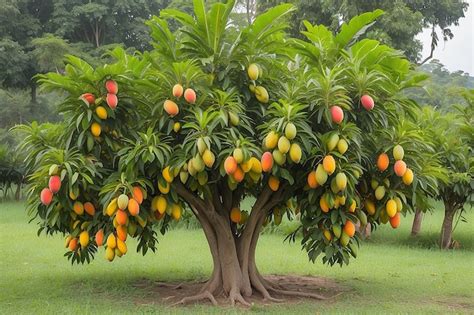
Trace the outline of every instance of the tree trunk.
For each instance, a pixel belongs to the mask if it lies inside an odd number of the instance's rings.
[[[31,103],[33,104],[37,104],[37,86],[33,79],[32,78],[30,85],[31,90],[30,91]]]
[[[451,248],[452,242],[452,232],[454,216],[457,210],[457,208],[453,205],[448,202],[445,201],[445,214],[443,222],[441,231],[440,244],[441,249],[447,249]]]
[[[294,295],[324,299],[324,297],[310,293],[286,291],[264,279],[257,270],[255,259],[255,253],[260,232],[266,217],[275,206],[282,201],[281,197],[282,192],[273,193],[269,188],[264,190],[256,200],[246,224],[238,230],[235,224],[230,221],[229,214],[232,207],[239,204],[241,196],[217,187],[212,187],[212,194],[219,194],[205,199],[197,194],[190,191],[181,184],[176,184],[176,191],[183,199],[187,201],[202,227],[210,248],[213,261],[213,271],[211,277],[197,294],[183,299],[176,304],[180,304],[205,299],[210,300],[213,304],[217,304],[215,297],[222,294],[228,298],[231,306],[237,302],[247,306],[251,305],[243,298],[252,296],[257,291],[265,300],[280,301],[270,296],[269,290],[284,295]]]
[[[18,183],[17,186],[15,194],[15,200],[18,201],[20,200],[21,194],[21,183]]]
[[[423,212],[419,209],[417,207],[412,225],[411,236],[417,236],[419,233],[421,229],[421,227],[423,216]]]

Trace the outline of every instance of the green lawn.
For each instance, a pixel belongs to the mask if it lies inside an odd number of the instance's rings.
[[[257,251],[257,261],[262,272],[266,274],[295,274],[320,276],[334,279],[340,285],[346,288],[347,292],[333,300],[322,302],[306,300],[292,305],[278,304],[269,307],[255,306],[249,310],[211,307],[204,305],[171,308],[153,302],[152,292],[133,286],[141,279],[161,281],[177,281],[183,279],[204,279],[210,272],[211,260],[202,232],[198,230],[174,230],[164,237],[159,245],[157,254],[150,254],[144,257],[131,251],[126,256],[111,263],[105,262],[102,249],[98,257],[91,265],[73,266],[64,258],[63,240],[58,237],[37,237],[35,224],[29,224],[22,203],[0,203],[0,312],[5,314],[34,313],[150,313],[213,313],[266,312],[286,314],[290,313],[395,313],[438,313],[455,312],[474,313],[474,214],[467,215],[468,223],[461,223],[453,235],[463,246],[461,250],[440,252],[435,245],[441,221],[441,215],[428,216],[424,222],[421,237],[412,241],[408,236],[411,223],[411,216],[402,220],[402,227],[395,231],[384,226],[374,234],[373,238],[362,246],[358,258],[346,267],[329,267],[310,263],[298,244],[282,243],[282,235],[272,234],[263,235]]]

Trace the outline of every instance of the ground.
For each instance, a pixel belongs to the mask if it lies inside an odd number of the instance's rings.
[[[469,223],[460,223],[453,236],[461,243],[461,249],[445,252],[439,251],[435,244],[442,218],[439,212],[425,220],[420,237],[415,240],[408,238],[412,216],[403,219],[401,228],[395,232],[384,226],[374,234],[373,238],[361,247],[358,258],[343,268],[323,266],[319,263],[311,264],[298,244],[283,243],[282,235],[274,234],[262,235],[257,251],[257,263],[262,273],[290,286],[300,283],[309,285],[309,290],[328,296],[340,293],[334,298],[326,301],[292,300],[288,303],[264,305],[257,301],[250,309],[222,307],[212,307],[208,304],[171,307],[172,302],[193,285],[186,282],[190,280],[203,280],[210,274],[212,262],[204,236],[200,230],[174,230],[161,239],[157,253],[143,257],[132,250],[122,259],[109,263],[103,258],[103,250],[91,265],[73,266],[63,257],[62,239],[58,237],[37,237],[35,223],[28,224],[26,214],[22,203],[0,203],[0,313],[10,314],[33,313],[89,313],[112,314],[138,312],[185,314],[194,313],[259,313],[266,312],[278,314],[299,313],[371,313],[375,312],[420,313],[474,313],[474,216],[471,212],[465,215]],[[185,281],[184,288],[173,291],[172,285]],[[279,275],[291,275],[283,278]]]

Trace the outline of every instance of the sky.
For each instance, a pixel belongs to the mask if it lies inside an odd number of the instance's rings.
[[[433,57],[441,61],[450,72],[461,70],[468,73],[472,76],[474,76],[474,0],[467,0],[469,7],[464,18],[460,19],[459,26],[452,26],[451,29],[454,35],[453,39],[446,42],[442,40],[441,32],[437,32],[440,40],[436,49]],[[418,34],[417,39],[421,40],[423,44],[423,50],[422,59],[426,58],[429,55],[431,42],[430,29],[425,29],[422,33]]]

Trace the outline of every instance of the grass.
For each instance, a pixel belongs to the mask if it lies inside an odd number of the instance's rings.
[[[296,304],[276,304],[269,307],[255,306],[250,309],[215,308],[206,305],[172,308],[153,302],[153,293],[132,285],[143,279],[162,281],[177,281],[187,279],[205,278],[210,272],[211,260],[203,234],[198,230],[174,230],[161,239],[157,253],[143,257],[132,250],[126,256],[111,263],[104,261],[102,249],[98,258],[89,265],[71,266],[64,256],[63,240],[59,237],[37,237],[35,224],[29,224],[22,203],[0,203],[0,313],[8,314],[35,313],[94,313],[107,314],[130,313],[201,313],[230,314],[243,312],[284,314],[293,313],[463,313],[474,313],[474,232],[472,211],[467,215],[468,223],[460,223],[453,236],[464,246],[460,250],[442,252],[435,247],[442,218],[439,212],[426,218],[423,224],[421,236],[415,240],[408,237],[412,217],[405,218],[400,229],[394,231],[384,226],[374,233],[372,239],[361,246],[358,258],[343,268],[325,266],[319,263],[311,264],[298,244],[282,243],[281,234],[263,234],[257,253],[257,261],[261,271],[266,274],[294,274],[320,276],[333,279],[349,291],[333,300],[322,302],[303,301]]]

